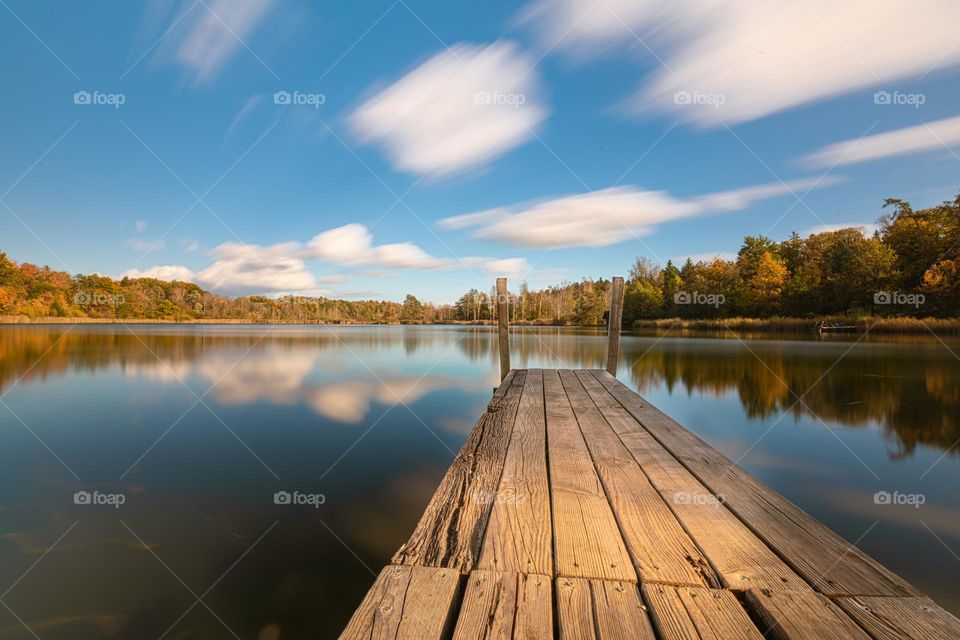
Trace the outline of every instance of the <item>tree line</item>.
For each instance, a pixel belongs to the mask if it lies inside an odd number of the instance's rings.
[[[629,271],[624,300],[624,323],[653,318],[806,317],[852,314],[894,316],[954,317],[960,314],[960,194],[955,200],[918,211],[902,200],[888,199],[889,212],[880,219],[878,230],[868,238],[861,229],[847,228],[801,237],[796,233],[780,243],[762,236],[746,236],[735,260],[689,261],[678,267],[669,260],[664,267],[639,257]],[[142,278],[115,279],[99,275],[74,275],[26,263],[17,264],[0,252],[0,315],[10,316],[188,321],[197,320],[231,320],[260,322],[333,323],[432,323],[493,321],[495,314],[496,291],[469,290],[453,304],[430,304],[409,293],[403,302],[372,300],[349,301],[320,297],[223,296],[209,292],[193,283]],[[523,281],[511,296],[511,321],[531,324],[602,325],[612,285],[608,279],[585,279],[533,290]]]

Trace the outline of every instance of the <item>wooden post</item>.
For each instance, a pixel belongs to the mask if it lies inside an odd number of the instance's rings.
[[[612,282],[610,305],[608,321],[608,341],[607,346],[606,369],[611,375],[616,376],[619,352],[619,346],[624,288],[624,281],[622,277],[614,276]]]
[[[500,375],[501,381],[505,379],[510,370],[509,337],[508,325],[509,325],[509,297],[507,286],[507,278],[497,278],[496,285],[499,345],[500,369]]]

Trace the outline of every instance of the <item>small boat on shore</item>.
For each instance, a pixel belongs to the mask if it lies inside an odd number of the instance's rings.
[[[850,333],[859,331],[859,327],[855,325],[844,324],[838,321],[835,322],[821,321],[816,324],[817,333]]]

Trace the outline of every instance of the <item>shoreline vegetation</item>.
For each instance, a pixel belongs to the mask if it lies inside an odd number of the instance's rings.
[[[765,333],[798,334],[816,332],[819,322],[840,322],[855,327],[854,333],[867,333],[879,335],[960,335],[960,318],[867,317],[857,318],[846,317],[804,318],[755,318],[687,319],[677,317],[637,320],[624,331],[654,331],[660,333]],[[425,322],[369,322],[348,320],[304,322],[290,321],[254,321],[242,319],[171,319],[54,317],[0,316],[0,325],[89,324],[196,325],[341,326],[494,326],[496,322],[489,320],[460,320]],[[546,323],[526,321],[511,322],[512,327],[562,327],[601,328],[606,325],[585,325]]]
[[[689,260],[679,267],[668,260],[664,267],[639,257],[630,268],[623,299],[623,326],[653,330],[802,332],[815,329],[818,322],[831,322],[879,333],[960,333],[960,194],[953,200],[916,212],[903,200],[887,199],[891,212],[879,219],[877,230],[869,237],[861,227],[827,230],[801,238],[796,232],[780,243],[761,235],[745,237],[735,259]],[[451,304],[424,303],[410,293],[402,301],[348,300],[321,297],[248,295],[234,297],[208,292],[196,283],[143,278],[72,274],[12,260],[0,251],[0,323],[98,323],[413,324],[487,324],[494,319],[496,292],[472,289]],[[526,282],[515,283],[510,294],[512,325],[596,327],[604,325],[611,289],[611,280],[585,278],[532,291]]]

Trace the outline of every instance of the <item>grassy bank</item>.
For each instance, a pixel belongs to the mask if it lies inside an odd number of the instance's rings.
[[[928,335],[932,332],[938,334],[960,334],[960,318],[948,319],[920,318],[884,318],[874,317],[852,318],[839,316],[814,319],[802,318],[768,318],[684,319],[679,318],[640,320],[634,323],[634,329],[653,329],[663,331],[707,331],[724,332],[728,330],[740,332],[797,333],[816,331],[817,323],[822,320],[856,326],[860,332],[868,331],[872,334],[903,334]]]

